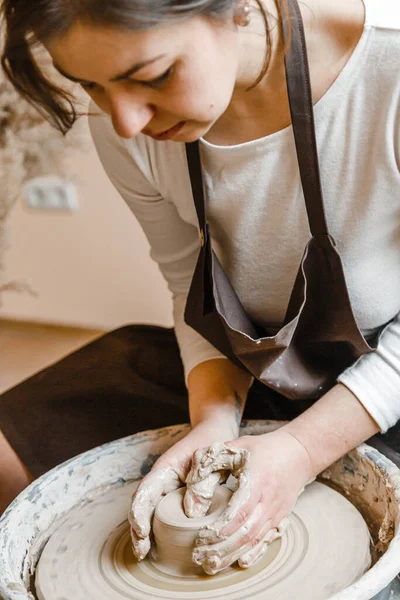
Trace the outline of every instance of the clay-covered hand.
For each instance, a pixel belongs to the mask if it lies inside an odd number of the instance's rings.
[[[162,497],[168,493],[184,485],[186,478],[191,466],[193,455],[198,448],[206,446],[219,440],[221,442],[232,437],[233,432],[232,428],[219,425],[215,422],[202,421],[184,437],[157,459],[151,470],[142,480],[133,496],[130,511],[128,516],[131,530],[132,546],[134,555],[140,560],[145,558],[151,548],[151,530],[152,520],[155,508]],[[212,483],[212,493],[221,480],[220,472],[214,472],[207,480]]]
[[[202,487],[212,475],[219,474],[219,481],[225,480],[230,472],[237,478],[236,490],[233,494],[227,508],[216,522],[200,530],[193,554],[193,562],[202,566],[206,573],[215,574],[237,561],[242,568],[252,566],[264,553],[267,545],[281,535],[288,523],[287,517],[291,511],[304,487],[314,479],[314,475],[309,455],[303,446],[289,433],[283,430],[278,430],[271,433],[257,436],[246,436],[225,444],[218,443],[196,452],[191,469],[186,479],[188,489],[185,499],[185,509],[188,516],[200,516],[208,510],[211,500],[202,496]]]

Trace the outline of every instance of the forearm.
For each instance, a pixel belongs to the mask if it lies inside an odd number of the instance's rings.
[[[305,412],[282,428],[295,437],[308,452],[315,476],[349,451],[378,432],[380,428],[356,397],[345,386],[338,384],[333,388]]]
[[[247,394],[251,381],[251,376],[246,372],[227,359],[212,359],[198,365],[189,373],[188,380],[189,404],[190,417],[192,428],[204,421],[232,430],[232,438],[237,435],[246,400]]]

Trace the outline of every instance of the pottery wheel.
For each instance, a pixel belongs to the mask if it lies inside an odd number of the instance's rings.
[[[96,600],[201,599],[241,600],[247,598],[254,600],[310,600],[322,600],[352,584],[367,570],[370,564],[370,537],[366,524],[356,509],[341,495],[323,484],[316,482],[307,487],[300,497],[290,518],[290,525],[281,539],[271,543],[261,561],[246,570],[234,565],[214,577],[203,574],[181,577],[158,568],[157,563],[150,557],[138,563],[131,552],[129,529],[126,517],[132,495],[139,482],[135,482],[106,492],[98,499],[69,513],[46,544],[36,571],[36,592],[39,600]]]

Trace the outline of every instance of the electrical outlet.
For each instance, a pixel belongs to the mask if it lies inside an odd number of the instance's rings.
[[[30,180],[25,184],[23,192],[26,203],[28,207],[39,210],[47,210],[52,211],[56,210],[73,212],[79,208],[78,194],[75,186],[72,182],[53,176],[39,177]]]

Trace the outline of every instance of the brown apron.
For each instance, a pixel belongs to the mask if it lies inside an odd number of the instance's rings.
[[[338,374],[355,362],[360,356],[372,350],[357,326],[351,306],[341,260],[326,224],[319,169],[308,62],[304,32],[300,11],[296,0],[288,0],[282,8],[284,38],[289,49],[285,58],[286,76],[294,139],[311,235],[305,250],[289,302],[283,326],[276,335],[269,335],[267,330],[252,322],[240,302],[212,247],[207,219],[198,142],[185,144],[193,195],[200,227],[201,248],[190,289],[185,312],[185,321],[226,356],[245,369],[267,386],[292,399],[317,399],[334,385]]]

